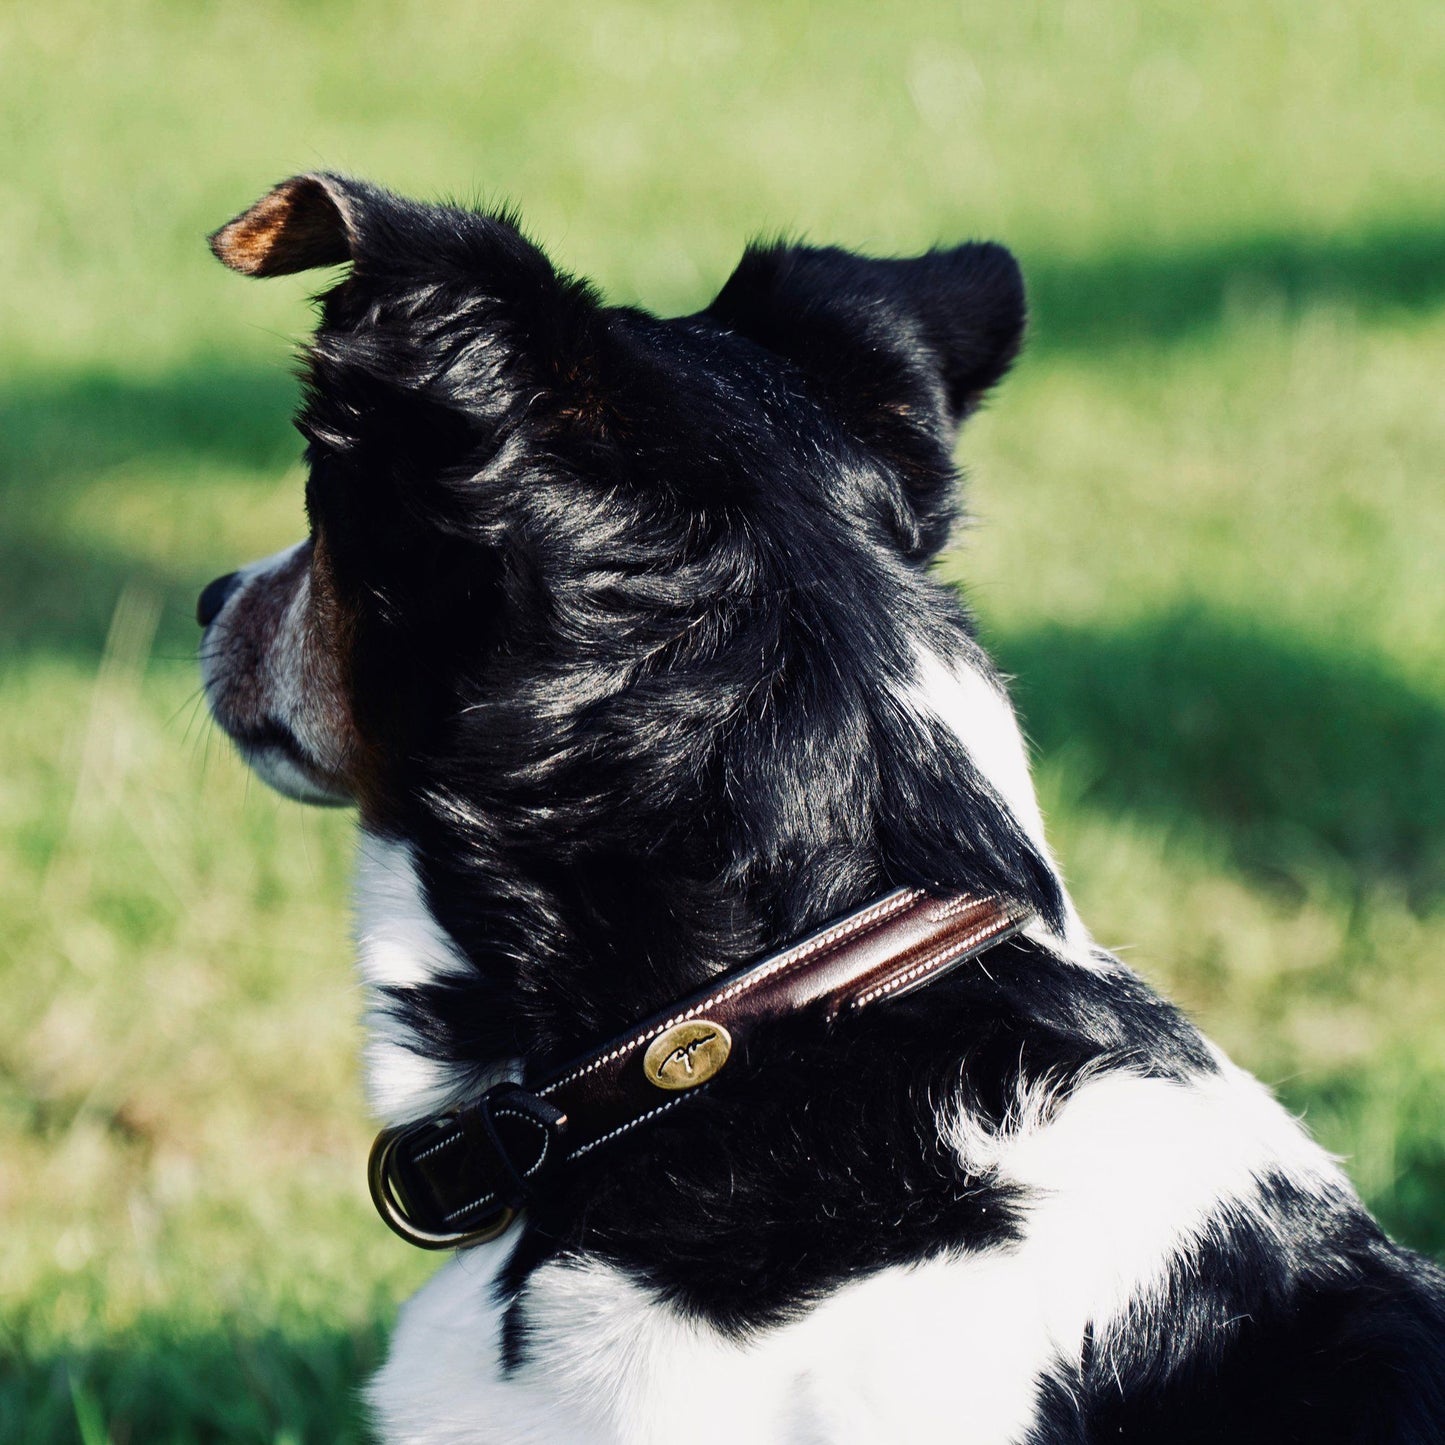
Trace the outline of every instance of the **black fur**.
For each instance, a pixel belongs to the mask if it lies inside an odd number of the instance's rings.
[[[1389,1243],[1352,1198],[1307,1199],[1282,1179],[1272,1184],[1272,1229],[1266,1234],[1242,1219],[1218,1220],[1186,1265],[1176,1265],[1161,1296],[1103,1337],[1091,1341],[1081,1370],[1060,1365],[1048,1383],[1028,1445],[1080,1445],[1103,1440],[1128,1445],[1235,1445],[1306,1445],[1319,1441],[1382,1445],[1435,1445],[1445,1420],[1445,1273]]]
[[[349,692],[371,763],[360,802],[368,825],[415,844],[431,908],[467,958],[466,973],[393,1000],[422,1049],[476,1071],[515,1054],[533,1071],[621,1028],[683,992],[899,884],[1000,893],[1061,922],[1060,883],[952,733],[900,704],[920,644],[987,669],[959,600],[928,571],[955,517],[954,431],[1015,358],[1025,323],[1020,273],[1003,248],[975,244],[896,262],[790,245],[751,250],[709,309],[674,321],[602,305],[587,287],[557,273],[508,217],[424,206],[329,178],[354,271],[324,298],[300,426],[310,442],[308,503],[347,621]],[[1000,1127],[1022,1080],[1067,1092],[1081,1073],[1119,1068],[1184,1080],[1215,1068],[1195,1030],[1117,964],[1092,973],[1022,939],[918,995],[832,1027],[801,1018],[777,1026],[690,1106],[579,1165],[534,1206],[507,1287],[562,1251],[604,1255],[725,1330],[759,1331],[860,1272],[1008,1240],[1021,1202],[990,1176],[969,1177],[938,1136],[937,1109],[956,1099]],[[1130,1322],[1045,1383],[1037,1441],[1417,1441],[1445,1439],[1445,1293],[1435,1272],[1387,1244],[1347,1195],[1325,1208],[1281,1179],[1271,1195],[1275,1226],[1223,1219],[1154,1315]],[[508,1320],[513,1358],[526,1352],[525,1292]]]

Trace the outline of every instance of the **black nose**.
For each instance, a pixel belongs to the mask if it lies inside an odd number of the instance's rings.
[[[203,627],[208,626],[220,612],[228,599],[240,584],[240,573],[232,572],[214,580],[205,587],[199,596],[196,614],[198,623]]]

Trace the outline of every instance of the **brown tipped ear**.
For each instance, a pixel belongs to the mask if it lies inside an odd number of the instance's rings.
[[[290,274],[314,268],[345,263],[354,258],[355,229],[345,189],[335,177],[311,173],[285,180],[247,210],[208,237],[211,250],[227,267],[247,275],[261,277]]]

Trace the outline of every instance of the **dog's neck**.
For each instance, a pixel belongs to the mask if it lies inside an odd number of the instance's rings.
[[[566,904],[586,938],[549,935],[550,918],[528,922],[523,904],[514,917],[493,891],[479,907],[462,871],[441,878],[414,840],[363,829],[357,877],[357,944],[360,974],[369,992],[367,1066],[369,1097],[377,1116],[395,1122],[436,1112],[513,1072],[515,1055],[534,1052],[533,1038],[543,1039],[542,1052],[570,1049],[617,1029],[722,970],[775,948],[899,881],[872,849],[841,850],[823,866],[734,900],[724,888],[690,897],[667,871],[665,851],[656,870],[631,874],[578,867],[579,885]],[[932,648],[916,648],[914,674],[894,689],[897,703],[927,726],[941,725],[958,738],[977,772],[1056,879],[1020,733],[1003,685],[971,644],[948,659]],[[516,951],[535,935],[538,949],[562,959],[555,993],[545,978],[512,995],[496,987],[475,940],[484,933],[486,946]],[[1034,925],[1051,945],[1085,962],[1091,958],[1090,942],[1060,882],[1061,909],[1055,923]],[[607,959],[605,984],[590,990],[565,977],[565,963],[582,956]]]

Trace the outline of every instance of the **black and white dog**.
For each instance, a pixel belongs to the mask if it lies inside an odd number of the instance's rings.
[[[412,203],[352,180],[317,174],[287,181],[215,235],[212,248],[232,269],[263,276],[345,263],[306,355],[307,541],[209,586],[201,599],[206,687],[214,714],[261,777],[294,798],[359,807],[358,954],[368,997],[370,1102],[391,1123],[425,1117],[606,1038],[713,978],[901,885],[1015,900],[1036,922],[973,966],[857,1018],[783,1020],[703,1096],[579,1163],[496,1241],[458,1254],[407,1307],[369,1399],[387,1441],[440,1442],[1068,1442],[1435,1442],[1445,1441],[1445,1275],[1385,1239],[1335,1164],[1267,1093],[1087,935],[1048,852],[1014,713],[957,597],[929,573],[955,517],[955,431],[1012,362],[1025,324],[1021,276],[1005,249],[979,243],[899,261],[789,245],[752,249],[706,311],[675,320],[603,305],[589,286],[559,273],[508,217]]]

